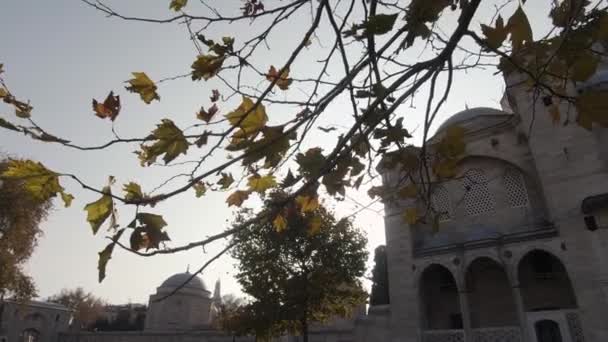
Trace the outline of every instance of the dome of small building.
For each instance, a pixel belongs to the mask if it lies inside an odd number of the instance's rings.
[[[192,277],[192,273],[186,272],[184,273],[180,273],[173,275],[165,280],[160,287],[163,288],[176,288],[181,286],[188,281],[188,283],[182,288],[198,290],[209,291],[204,283],[202,279],[195,275],[189,282],[188,279]]]
[[[503,116],[508,117],[514,115],[511,113],[509,113],[502,110],[488,107],[476,107],[474,108],[466,109],[451,116],[446,121],[442,123],[438,129],[439,131],[452,125],[466,122],[474,119],[480,117],[490,117]]]

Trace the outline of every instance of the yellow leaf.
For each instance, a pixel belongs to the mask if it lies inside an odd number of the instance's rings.
[[[1,176],[5,178],[17,179],[22,181],[24,189],[36,200],[45,201],[55,196],[60,193],[67,207],[71,202],[70,195],[64,193],[64,189],[59,183],[58,174],[46,168],[43,164],[29,160],[11,160],[6,171]]]
[[[311,236],[318,234],[321,228],[322,222],[322,218],[317,215],[313,215],[315,216],[311,217],[309,222],[308,229],[308,234]]]
[[[154,100],[160,100],[160,98],[156,91],[157,87],[151,79],[143,72],[134,72],[131,74],[135,77],[127,82],[131,85],[126,87],[127,90],[131,92],[138,93],[143,101],[147,104],[149,104]]]
[[[251,191],[254,191],[260,193],[264,193],[268,189],[276,186],[277,184],[274,175],[269,175],[263,176],[255,175],[248,178],[248,185]]]
[[[278,214],[273,221],[273,225],[276,231],[280,233],[280,232],[284,231],[287,227],[287,221],[283,215],[282,214]]]
[[[144,196],[140,185],[134,182],[128,182],[130,183],[124,185],[123,188],[124,192],[126,193],[124,197],[126,201],[138,200],[142,199]]]
[[[8,95],[8,91],[5,91],[7,90],[1,87],[0,88],[0,98],[3,98],[7,96]]]
[[[299,206],[302,213],[311,212],[315,210],[319,207],[318,196],[305,196],[299,195],[301,196],[297,196],[295,200],[298,205]]]
[[[581,126],[589,130],[591,130],[592,123],[596,123],[604,127],[608,127],[608,101],[605,100],[608,98],[608,90],[588,90],[580,94],[575,103],[578,112],[577,123]]]
[[[142,166],[146,165],[150,165],[155,162],[157,157],[164,154],[163,159],[166,165],[181,154],[186,154],[189,147],[189,144],[182,132],[170,119],[163,119],[157,127],[152,133],[151,137],[157,141],[150,145],[141,145],[141,151],[136,152],[139,156]]]
[[[268,73],[266,77],[268,81],[272,82],[276,80],[276,84],[280,89],[284,90],[288,90],[289,87],[293,80],[289,77],[289,68],[286,68],[279,76],[279,73],[277,69],[273,66],[271,66]]]
[[[231,173],[222,173],[222,178],[216,183],[220,185],[222,190],[228,189],[233,182],[234,182],[234,178],[232,177]]]
[[[112,213],[114,208],[113,201],[111,194],[111,190],[109,186],[103,188],[103,193],[102,197],[97,200],[86,205],[83,209],[87,211],[87,220],[90,224],[93,231],[93,235],[97,233],[100,227],[105,221]]]
[[[404,213],[403,215],[405,222],[411,225],[415,224],[418,220],[418,213],[416,208],[406,208]]]
[[[250,194],[250,191],[246,191],[238,190],[233,193],[228,197],[226,201],[228,204],[228,206],[234,206],[232,205],[239,207],[242,205],[245,200],[247,200]]]
[[[449,158],[456,158],[464,154],[466,146],[464,139],[464,135],[465,131],[462,127],[458,126],[449,126],[446,130],[445,134],[442,138],[437,145],[437,151],[442,157]]]
[[[60,194],[66,208],[70,206],[74,198],[74,196],[68,193],[66,193],[62,191]]]
[[[205,81],[211,78],[217,74],[220,70],[223,64],[225,57],[209,54],[207,55],[199,55],[193,63],[191,67],[193,69],[192,74],[192,80],[197,80],[204,79]]]
[[[184,7],[187,5],[188,0],[172,0],[169,8],[177,12],[178,11],[179,11]]]
[[[524,43],[528,43],[532,42],[533,36],[531,27],[527,17],[521,6],[518,7],[518,8],[508,21],[507,26],[508,31],[511,33],[511,37],[512,45],[514,50],[518,50],[523,47]]]
[[[202,182],[198,182],[193,185],[194,191],[195,189],[196,197],[198,198],[202,197],[206,192],[206,187],[204,183]]]
[[[268,119],[264,106],[260,104],[256,106],[252,99],[244,96],[242,102],[237,109],[231,112],[225,116],[233,126],[239,127],[240,131],[236,132],[234,136],[236,138],[246,138],[256,133],[266,126]]]

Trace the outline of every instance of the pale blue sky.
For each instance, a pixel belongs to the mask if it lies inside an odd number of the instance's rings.
[[[111,138],[110,122],[93,117],[90,98],[103,99],[110,89],[121,94],[123,109],[116,122],[116,128],[121,137],[144,136],[163,118],[169,117],[182,127],[194,122],[194,112],[203,104],[207,104],[210,90],[219,86],[215,81],[192,83],[188,78],[166,83],[158,87],[162,100],[146,107],[136,95],[125,92],[123,82],[129,78],[132,71],[144,71],[154,80],[187,72],[196,54],[183,25],[162,25],[123,21],[107,17],[76,0],[5,0],[0,11],[0,31],[3,37],[0,47],[0,62],[5,64],[5,78],[14,93],[31,101],[34,107],[33,115],[37,122],[52,132],[82,145],[97,144]],[[71,208],[65,209],[59,204],[42,227],[45,233],[28,267],[38,285],[40,296],[46,297],[64,288],[82,287],[112,302],[147,302],[148,295],[169,275],[185,270],[189,263],[194,270],[222,246],[211,246],[204,252],[200,249],[177,255],[142,258],[117,250],[108,266],[108,276],[102,284],[97,283],[97,253],[107,244],[102,231],[94,237],[85,219],[84,204],[96,199],[95,195],[82,190],[65,179],[64,186],[77,197]],[[108,175],[114,175],[120,183],[137,180],[147,191],[176,170],[169,168],[142,169],[132,151],[137,149],[136,145],[114,147],[106,151],[80,152],[31,140],[7,131],[0,131],[0,150],[13,156],[39,160],[53,170],[81,175],[86,182],[101,187]],[[168,223],[173,246],[224,230],[232,214],[224,202],[226,194],[212,194],[197,200],[190,191],[156,207],[152,211],[162,213]],[[494,69],[458,74],[449,100],[440,113],[439,121],[468,105],[498,107],[503,88],[501,79],[493,75]],[[303,30],[309,22],[309,16],[300,15],[271,36],[271,53],[264,53],[254,60],[263,70],[271,64],[282,65],[285,56],[299,39],[295,34]],[[106,2],[125,14],[164,17],[172,15],[168,8],[169,0],[118,0]],[[375,212],[363,211],[356,218],[356,224],[367,232],[371,254],[374,247],[384,242],[383,217]],[[217,278],[222,278],[224,292],[238,292],[238,286],[232,278],[233,262],[227,257],[209,267],[202,277],[210,287]],[[231,35],[241,41],[253,31],[250,25],[229,25],[210,29],[206,34],[212,37]],[[320,55],[312,47],[297,61],[292,74],[308,77]],[[551,1],[529,1],[525,7],[535,27],[535,20],[546,15],[539,10]],[[343,124],[340,111],[348,111],[350,107],[339,102],[322,124]],[[407,108],[407,126],[413,130],[418,126],[423,109]],[[484,2],[484,8],[476,18],[474,26],[490,20],[493,1]],[[237,14],[240,1],[215,1],[226,14]],[[270,120],[281,120],[279,111],[291,116],[298,108],[280,107],[269,110]],[[315,132],[313,141],[329,147],[334,140],[328,140],[327,135]],[[338,205],[338,213],[344,215],[351,213],[355,205],[347,201]],[[333,38],[320,28],[319,35],[324,46],[329,46]],[[198,1],[190,0],[192,12],[205,10]],[[132,212],[123,209],[120,222],[126,224]],[[366,194],[350,195],[364,202],[368,201]],[[284,2],[267,0],[267,9]],[[5,106],[0,113],[14,119]],[[337,74],[342,71],[336,64],[331,72]],[[229,104],[222,107],[225,112],[231,109]]]

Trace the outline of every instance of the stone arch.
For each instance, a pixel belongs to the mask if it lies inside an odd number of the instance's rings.
[[[499,260],[488,257],[479,257],[470,262],[466,269],[465,276],[469,302],[471,323],[471,328],[514,326],[518,326],[518,318],[516,305],[511,288],[508,274],[503,264]]]
[[[573,309],[577,307],[577,300],[566,268],[562,261],[554,254],[542,249],[533,249],[524,254],[519,261],[517,268],[518,279],[525,311],[543,311],[554,310]]]
[[[459,293],[456,278],[450,269],[438,263],[432,263],[421,272],[419,282],[419,293],[421,313],[421,327],[426,330],[462,329],[462,315],[460,307]]]
[[[458,289],[462,289],[462,282],[461,269],[448,260],[447,257],[451,257],[451,261],[455,258],[460,258],[460,256],[449,255],[445,255],[441,258],[435,257],[424,260],[418,264],[415,265],[415,270],[413,276],[413,283],[415,288],[418,289],[421,283],[423,272],[433,265],[437,265],[445,268],[451,272],[456,282]]]
[[[27,328],[22,331],[20,341],[23,342],[40,342],[41,340],[41,335],[40,331],[34,328]]]

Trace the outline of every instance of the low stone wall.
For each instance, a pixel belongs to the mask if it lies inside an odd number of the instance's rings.
[[[63,333],[59,334],[58,342],[254,342],[254,337],[234,337],[230,335],[226,335],[216,331],[204,332],[145,332],[91,332]]]

